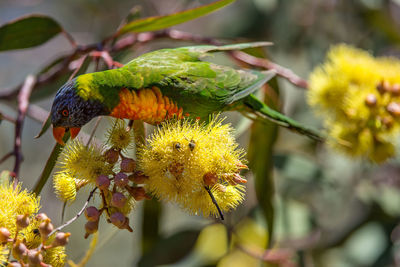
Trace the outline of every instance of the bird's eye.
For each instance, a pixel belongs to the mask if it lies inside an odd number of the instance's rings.
[[[67,117],[69,115],[69,111],[67,109],[63,109],[65,110],[62,110],[61,114],[63,115],[61,116]]]

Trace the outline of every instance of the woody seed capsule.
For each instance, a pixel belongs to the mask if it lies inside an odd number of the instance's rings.
[[[43,240],[47,240],[48,236],[53,230],[54,228],[52,224],[50,219],[47,219],[40,223],[39,227],[39,231]]]
[[[135,172],[127,178],[129,178],[129,180],[130,180],[137,184],[142,184],[148,179],[148,175],[147,177],[142,171],[137,171]]]
[[[20,259],[24,258],[27,254],[28,250],[26,246],[22,241],[18,239],[13,245],[12,253],[15,259]]]
[[[123,208],[127,200],[127,199],[122,193],[116,192],[114,193],[113,194],[111,200],[111,205],[118,208]]]
[[[387,111],[392,114],[392,115],[397,117],[400,116],[400,104],[395,102],[390,102],[392,103],[389,103],[387,107]]]
[[[108,150],[107,150],[104,155],[105,158],[107,162],[111,164],[115,164],[118,161],[119,157],[119,152],[112,148]]]
[[[375,95],[373,94],[369,94],[366,96],[365,103],[366,105],[370,107],[372,107],[376,106],[377,102],[377,99]]]
[[[37,220],[42,221],[48,219],[49,219],[47,215],[44,213],[39,213],[36,217]]]
[[[123,229],[125,228],[123,228],[125,224],[126,218],[123,214],[119,212],[114,212],[110,217],[110,219],[111,223],[118,227],[118,228]]]
[[[122,158],[120,166],[121,172],[125,172],[130,173],[134,171],[136,166],[136,162],[132,159],[126,158]]]
[[[53,247],[61,246],[65,246],[68,242],[69,240],[69,236],[72,234],[68,232],[66,233],[62,232],[58,232],[55,237],[51,245]]]
[[[0,243],[4,243],[7,242],[11,235],[8,229],[4,227],[1,227],[0,230]]]
[[[88,221],[85,225],[85,231],[86,231],[85,235],[85,239],[91,234],[96,233],[98,231],[98,227],[99,221]]]
[[[41,262],[43,261],[43,257],[40,251],[36,250],[29,250],[28,253],[28,261],[30,265],[28,266],[40,266]]]
[[[108,177],[105,175],[99,175],[96,180],[96,186],[101,190],[106,190],[108,189],[110,185],[110,181]]]
[[[127,175],[125,173],[121,172],[115,175],[114,180],[115,184],[120,187],[124,187],[128,184],[129,180]]]
[[[85,215],[88,221],[98,221],[99,219],[100,214],[99,210],[95,207],[93,206],[89,206],[91,207],[86,208],[85,213]]]
[[[17,215],[16,220],[16,225],[18,230],[21,230],[27,227],[28,225],[29,227],[30,222],[29,215],[27,214],[23,215]]]

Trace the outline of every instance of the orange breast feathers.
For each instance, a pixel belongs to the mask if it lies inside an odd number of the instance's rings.
[[[166,119],[176,116],[180,119],[182,116],[182,108],[178,108],[176,104],[167,97],[162,95],[160,89],[156,87],[152,87],[151,89],[146,88],[136,91],[131,91],[125,88],[119,92],[120,102],[112,111],[110,115],[117,118],[123,118],[135,120],[141,120],[147,123],[156,124],[161,122]]]

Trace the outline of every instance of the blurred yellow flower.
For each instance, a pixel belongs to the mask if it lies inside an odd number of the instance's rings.
[[[394,136],[399,135],[400,99],[400,61],[393,58],[375,58],[365,51],[342,44],[331,48],[327,55],[325,63],[315,69],[310,76],[310,89],[308,95],[308,102],[325,118],[325,125],[332,139],[329,144],[352,156],[365,157],[374,162],[382,162],[395,155],[395,149]]]
[[[223,125],[221,120],[215,118],[207,125],[202,124],[188,120],[167,122],[162,124],[160,128],[149,138],[148,145],[140,147],[138,153],[138,165],[144,173],[149,177],[146,181],[146,189],[160,199],[175,202],[188,211],[195,214],[199,212],[205,216],[216,215],[218,211],[205,187],[209,188],[222,211],[233,209],[242,202],[244,194],[244,187],[239,184],[247,181],[239,176],[240,169],[247,168],[242,162],[244,152],[239,149],[232,134],[233,129],[228,125]]]

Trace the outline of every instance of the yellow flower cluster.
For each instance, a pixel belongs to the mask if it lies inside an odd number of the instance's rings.
[[[149,198],[142,186],[139,186],[146,177],[140,172],[136,171],[136,161],[124,155],[125,150],[131,147],[133,140],[133,135],[129,128],[123,120],[116,120],[112,128],[108,131],[107,142],[103,147],[98,147],[90,144],[85,146],[81,141],[77,140],[68,143],[64,149],[59,161],[59,168],[62,169],[53,176],[53,183],[57,196],[64,201],[71,201],[75,199],[78,190],[84,186],[89,185],[94,188],[99,189],[102,201],[100,207],[90,206],[85,211],[87,222],[85,226],[86,233],[85,238],[98,231],[100,217],[104,214],[107,216],[107,221],[122,229],[133,230],[129,225],[129,220],[128,215],[134,207],[137,201]]]
[[[4,183],[0,187],[0,239],[1,243],[0,250],[0,266],[7,264],[9,251],[11,250],[13,257],[21,263],[29,263],[35,266],[33,262],[37,261],[57,267],[61,267],[65,265],[66,256],[65,251],[65,244],[62,245],[58,242],[57,244],[53,242],[57,237],[53,236],[44,236],[52,231],[51,227],[47,232],[43,231],[41,223],[45,218],[50,222],[46,215],[42,214],[36,217],[40,206],[39,199],[35,195],[30,193],[26,190],[22,190],[20,184],[14,189],[12,184]],[[46,249],[38,250],[41,244],[46,245]],[[65,243],[69,235],[67,233]]]
[[[330,144],[352,156],[365,157],[374,162],[380,163],[395,155],[395,145],[394,138],[399,134],[400,102],[400,61],[393,58],[375,58],[365,51],[342,44],[331,48],[323,65],[316,68],[311,74],[308,98],[309,102],[325,119],[325,124],[332,139]]]
[[[28,192],[26,189],[22,190],[20,184],[13,190],[12,184],[5,183],[0,186],[0,227],[5,227],[10,231],[11,235],[15,235],[16,231],[16,219],[17,215],[21,215],[28,214],[30,215],[38,213],[40,207],[39,203],[40,199],[35,197],[35,195]]]
[[[66,145],[60,157],[59,164],[60,171],[55,174],[53,178],[53,184],[56,193],[59,198],[64,201],[71,201],[75,199],[77,190],[89,183],[95,184],[97,177],[102,174],[107,175],[112,173],[113,165],[108,163],[102,153],[102,149],[94,145],[85,145],[79,140],[74,140]]]
[[[149,178],[145,180],[145,187],[159,199],[175,202],[188,211],[195,214],[199,212],[206,216],[219,214],[217,208],[206,189],[210,190],[218,205],[223,212],[234,208],[242,202],[244,194],[244,186],[240,184],[246,182],[239,174],[240,170],[247,167],[242,163],[243,151],[239,150],[232,133],[232,128],[228,125],[223,125],[221,120],[213,119],[209,124],[205,125],[187,120],[163,123],[148,141],[148,145],[142,146],[138,152],[138,166]]]

